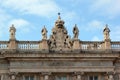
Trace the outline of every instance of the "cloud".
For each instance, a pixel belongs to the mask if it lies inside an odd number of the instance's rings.
[[[56,15],[57,11],[58,13],[60,9],[58,5],[54,2],[50,0],[5,0],[4,2],[4,0],[1,2],[1,6],[5,8],[13,10],[19,12],[21,15],[21,13],[24,14],[31,14],[40,16],[45,17],[49,17],[55,13]]]
[[[88,31],[89,31],[102,30],[104,26],[103,27],[103,22],[102,21],[94,20],[90,22],[89,21],[86,25],[86,28],[84,28]]]
[[[7,30],[8,26],[9,25],[7,25],[9,20],[11,19],[11,16],[7,14],[4,10],[0,8],[0,38],[1,38],[7,34],[8,32],[7,33],[8,29]]]
[[[3,39],[8,39],[9,35],[9,28],[10,28],[12,24],[14,24],[16,28],[19,32],[18,37],[20,34],[24,34],[30,32],[30,29],[34,30],[32,29],[34,29],[31,23],[26,20],[25,20],[21,18],[20,19],[18,18],[14,18],[14,16],[7,13],[4,9],[0,8],[0,38]]]
[[[14,19],[10,21],[8,25],[14,24],[15,28],[23,33],[28,33],[32,27],[30,23],[27,21],[23,19]]]
[[[119,6],[120,0],[95,0],[97,1],[93,1],[91,7],[90,5],[90,10],[92,13],[96,13],[95,12],[102,15],[107,16],[111,18],[113,18],[119,16],[120,16],[120,4]]]

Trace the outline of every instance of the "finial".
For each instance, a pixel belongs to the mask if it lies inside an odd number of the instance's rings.
[[[107,27],[108,27],[108,24],[104,25]]]
[[[60,12],[58,14],[60,17]]]
[[[62,19],[61,18],[60,15],[60,11],[58,14],[58,20]]]
[[[45,29],[45,24],[44,27]]]
[[[13,23],[10,28],[10,30],[12,30],[16,31],[16,29]]]
[[[14,27],[14,24],[12,24],[12,27]]]
[[[77,24],[75,24],[75,27],[77,27]]]
[[[104,29],[103,32],[106,31],[110,32],[110,29],[108,28],[108,24],[106,24]]]

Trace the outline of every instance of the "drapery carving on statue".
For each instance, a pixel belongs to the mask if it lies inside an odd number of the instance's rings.
[[[72,42],[70,38],[70,36],[66,36],[65,43],[65,47],[71,48],[72,44]]]
[[[50,46],[50,50],[51,49],[56,47],[56,41],[54,35],[51,35],[50,38],[50,43],[49,41]]]
[[[47,29],[45,27],[45,25],[41,32],[42,34],[43,39],[45,39],[46,41],[47,37]]]
[[[78,39],[79,33],[79,31],[76,25],[75,26],[73,29],[74,39]]]

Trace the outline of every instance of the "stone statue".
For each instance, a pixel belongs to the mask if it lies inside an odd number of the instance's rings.
[[[45,27],[45,25],[41,32],[42,34],[43,39],[45,39],[46,41],[47,37],[47,29]]]
[[[104,35],[104,41],[106,39],[110,39],[110,34],[109,36],[110,29],[109,29],[107,24],[106,23],[105,28],[103,31]]]
[[[73,29],[74,39],[78,39],[79,33],[79,31],[75,23],[75,27]]]
[[[16,29],[12,23],[12,27],[11,25],[9,32],[10,30],[10,39],[15,40],[15,35]]]

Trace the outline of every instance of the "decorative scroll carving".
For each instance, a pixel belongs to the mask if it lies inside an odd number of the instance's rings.
[[[68,46],[66,47],[71,48],[72,46],[72,42],[70,38],[70,36],[66,36],[65,42],[65,46]]]
[[[49,43],[50,46],[49,47],[51,51],[62,51],[71,50],[72,46],[72,40],[71,40],[69,35],[66,33],[68,33],[65,27],[64,26],[64,22],[65,21],[61,20],[61,18],[59,14],[58,19],[55,23],[55,25],[53,29],[52,30],[52,35],[50,36]]]
[[[50,43],[49,41],[50,46],[50,50],[51,49],[56,47],[56,41],[54,35],[51,35],[50,38]]]

